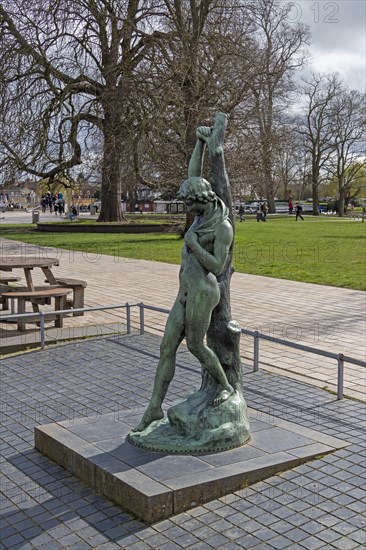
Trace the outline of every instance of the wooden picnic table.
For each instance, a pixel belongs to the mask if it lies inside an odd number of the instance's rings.
[[[31,271],[35,268],[41,268],[49,284],[55,286],[58,284],[56,279],[52,272],[51,268],[55,265],[59,265],[59,260],[56,258],[50,258],[48,257],[44,258],[28,256],[24,257],[20,256],[8,256],[10,257],[0,259],[0,271],[11,271],[14,269],[23,269],[24,271],[27,287],[31,291],[35,291],[35,287],[32,278]]]
[[[9,288],[10,292],[3,291],[2,294],[6,301],[10,298],[15,297],[11,300],[12,312],[14,308],[14,300],[18,300],[18,312],[23,311],[24,307],[23,300],[31,300],[33,312],[39,312],[39,304],[51,303],[51,297],[55,298],[55,307],[62,305],[62,309],[69,307],[76,309],[84,307],[84,290],[87,285],[85,281],[73,279],[55,277],[52,271],[52,267],[59,264],[58,258],[33,256],[9,256],[0,260],[0,271],[11,271],[14,269],[23,269],[25,274],[26,284],[26,288]],[[50,289],[43,287],[35,287],[32,277],[32,270],[35,268],[40,268],[46,277],[46,281],[51,287]],[[73,298],[66,301],[66,296],[69,292],[73,292]],[[74,316],[82,316],[84,312],[74,312]],[[59,295],[65,300],[58,300]],[[61,323],[56,326],[62,326]]]

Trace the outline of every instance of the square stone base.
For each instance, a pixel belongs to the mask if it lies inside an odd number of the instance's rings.
[[[87,484],[148,523],[153,523],[233,492],[319,456],[347,446],[348,443],[287,421],[281,420],[252,409],[250,415],[252,439],[242,447],[218,453],[191,455],[172,455],[146,451],[133,446],[125,440],[132,426],[136,425],[143,412],[126,411],[66,421],[35,427],[35,447]]]

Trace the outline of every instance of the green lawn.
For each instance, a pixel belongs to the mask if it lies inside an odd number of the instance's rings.
[[[304,222],[287,217],[270,218],[267,223],[258,223],[253,219],[248,219],[242,223],[237,223],[233,261],[236,271],[246,273],[355,289],[366,290],[366,223],[331,218],[314,218],[307,216]],[[180,237],[170,233],[165,234],[157,233],[133,235],[123,234],[77,234],[36,232],[29,226],[3,225],[0,229],[0,237],[41,245],[83,251],[89,255],[104,254],[180,264],[182,241]]]

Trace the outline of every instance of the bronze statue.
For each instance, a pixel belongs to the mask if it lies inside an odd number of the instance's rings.
[[[241,435],[234,435],[232,447],[242,443],[249,438],[249,427],[246,416],[246,408],[242,393],[240,357],[237,349],[224,354],[236,366],[230,365],[231,374],[230,381],[220,360],[216,344],[210,345],[209,338],[205,341],[212,319],[213,312],[222,299],[219,277],[231,277],[231,259],[234,230],[228,209],[221,198],[214,192],[210,183],[201,176],[205,147],[212,151],[215,128],[199,127],[196,131],[197,140],[188,169],[188,179],[181,184],[177,197],[185,203],[188,211],[195,214],[194,222],[185,234],[177,297],[168,318],[160,349],[160,357],[156,373],[151,400],[140,422],[130,435],[130,440],[134,443],[147,448],[172,450],[175,442],[182,452],[192,450],[208,450],[221,443],[216,436],[226,424],[231,428],[226,432],[233,434],[233,422],[237,433],[238,424],[245,422],[245,429]],[[171,408],[168,415],[170,425],[168,439],[173,443],[163,444],[159,437],[165,423],[162,405],[170,384],[174,376],[177,350],[184,337],[190,352],[199,360],[202,367],[202,387],[182,403]],[[223,147],[215,147],[214,156],[219,158],[219,179],[223,180],[224,191],[230,193],[223,155]],[[240,332],[235,322],[225,319],[225,330],[235,335],[234,347],[238,347]],[[184,439],[185,431],[192,441],[186,445]],[[220,113],[219,123],[224,118],[226,128],[226,117]],[[205,429],[210,432],[208,436],[201,434]],[[231,445],[227,441],[221,445]],[[192,416],[198,415],[194,422]]]

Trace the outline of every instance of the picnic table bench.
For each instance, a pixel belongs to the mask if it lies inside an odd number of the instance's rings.
[[[67,301],[67,304],[74,309],[83,308],[84,306],[84,290],[87,286],[87,282],[82,280],[70,278],[60,278],[56,276],[56,280],[58,285],[62,287],[72,289],[73,293],[73,297],[71,301]],[[75,312],[72,316],[82,316],[84,312]]]
[[[16,282],[20,280],[21,278],[10,273],[8,273],[10,274],[0,275],[0,285],[6,285],[11,282]]]
[[[11,291],[2,294],[3,297],[8,299],[17,301],[17,313],[22,314],[26,313],[26,301],[30,301],[33,307],[33,311],[37,313],[39,310],[39,303],[41,303],[45,300],[51,298],[55,298],[55,311],[65,309],[65,302],[67,294],[71,292],[71,289],[60,287],[49,287],[46,289],[29,291],[28,289]],[[38,321],[40,316],[37,315],[17,320],[17,327],[20,332],[25,332],[26,323]],[[55,319],[55,327],[60,328],[63,326],[63,314],[56,314]]]
[[[76,309],[80,309],[84,307],[84,290],[88,283],[82,280],[62,277],[56,278],[51,268],[59,263],[58,258],[41,257],[38,255],[34,256],[11,256],[0,259],[0,272],[10,272],[14,269],[23,269],[26,281],[26,287],[12,287],[8,285],[1,286],[1,281],[17,282],[20,278],[7,273],[1,275],[0,286],[0,302],[9,309],[9,301],[10,301],[12,314],[14,311],[14,306],[17,302],[17,313],[26,313],[25,305],[27,301],[31,303],[32,308],[35,314],[39,313],[39,305],[47,304],[51,304],[52,297],[55,301],[55,310],[71,308]],[[44,287],[35,285],[32,278],[32,272],[34,268],[40,268],[45,275],[48,286]],[[18,327],[20,331],[25,331],[25,323],[34,322],[33,317],[27,317],[26,320],[18,322]],[[62,327],[62,315],[57,313],[56,318],[55,327]],[[83,312],[74,312],[72,316],[82,316]],[[72,298],[67,301],[67,295],[72,292]],[[34,315],[35,320],[39,319],[39,315]]]
[[[3,297],[3,294],[11,290],[9,283],[20,281],[20,277],[14,275],[9,273],[9,274],[4,275],[0,275],[0,302],[2,306],[2,310],[6,310],[9,309],[9,303],[8,299]]]

